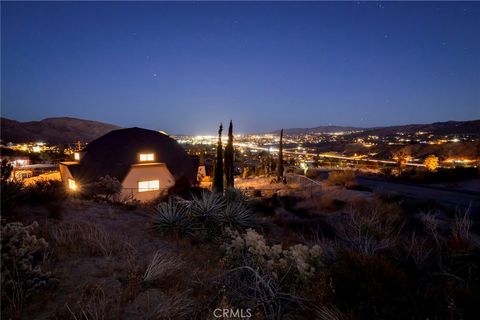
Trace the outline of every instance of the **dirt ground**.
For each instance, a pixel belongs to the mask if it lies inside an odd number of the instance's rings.
[[[33,301],[22,311],[22,319],[78,319],[82,313],[92,314],[88,318],[96,319],[98,315],[108,312],[118,312],[118,318],[145,319],[145,315],[156,310],[144,310],[147,305],[158,305],[163,293],[161,288],[141,289],[141,277],[148,263],[156,252],[171,256],[179,256],[179,247],[173,242],[161,240],[152,228],[151,222],[153,211],[147,208],[139,208],[128,210],[121,206],[73,199],[64,203],[60,220],[48,218],[48,211],[42,207],[22,208],[27,213],[22,222],[26,224],[36,221],[40,224],[40,235],[46,239],[49,245],[45,259],[44,268],[54,274],[56,286],[40,296],[34,297]]]

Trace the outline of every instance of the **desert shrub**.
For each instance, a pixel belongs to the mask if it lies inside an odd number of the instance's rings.
[[[243,230],[247,228],[256,226],[256,221],[249,206],[247,206],[244,202],[238,201],[229,201],[226,205],[223,210],[218,213],[215,217],[215,221],[219,226],[223,227],[228,227],[237,230]]]
[[[323,177],[322,176],[323,171],[315,169],[310,169],[312,168],[308,169],[306,173],[306,177],[311,178],[309,179],[319,180]]]
[[[18,182],[14,181],[2,181],[0,184],[0,190],[1,210],[2,216],[10,214],[12,207],[21,200],[24,194],[23,193],[22,184]]]
[[[5,158],[4,160],[3,158],[0,164],[0,182],[2,182],[2,183],[7,181],[10,180],[12,172],[13,172],[13,165]]]
[[[190,211],[193,217],[201,223],[209,235],[213,235],[217,231],[216,228],[218,224],[218,218],[221,213],[225,208],[226,204],[226,200],[221,193],[203,191],[199,196],[193,196],[191,201],[189,205]]]
[[[256,226],[256,221],[248,203],[248,198],[241,191],[229,190],[225,195],[203,191],[198,195],[192,195],[190,200],[177,197],[168,199],[168,201],[158,204],[155,210],[157,213],[153,219],[153,223],[156,229],[162,233],[171,233],[183,236],[188,235],[192,235],[202,231],[206,235],[208,239],[213,239],[221,237],[224,229],[227,227],[237,230],[243,230],[247,228]]]
[[[399,236],[403,226],[403,222],[398,216],[391,214],[381,212],[377,206],[361,208],[364,210],[359,210],[351,206],[344,216],[342,221],[335,224],[336,235],[337,241],[340,247],[362,252],[366,254],[374,254],[378,251],[394,247],[399,240]]]
[[[334,195],[328,194],[323,194],[319,196],[314,198],[314,201],[315,207],[321,211],[325,211],[329,212],[332,211],[336,211],[342,208],[345,204],[345,202],[337,199]]]
[[[104,197],[105,201],[109,201],[115,196],[119,194],[122,190],[122,185],[118,180],[116,177],[112,177],[108,175],[99,178],[94,187],[96,193],[99,194],[104,195]]]
[[[43,271],[40,263],[40,259],[36,256],[44,250],[48,245],[44,239],[31,234],[34,229],[38,227],[38,223],[35,222],[30,225],[25,226],[21,222],[9,223],[1,227],[1,280],[2,306],[9,306],[11,314],[18,317],[21,312],[24,302],[34,294],[50,285],[52,279],[50,274]]]
[[[164,234],[185,235],[192,235],[198,230],[199,226],[189,213],[187,207],[173,198],[169,198],[168,202],[163,202],[158,204],[155,209],[156,213],[153,219],[153,224],[157,231]]]
[[[267,245],[265,238],[252,229],[247,229],[246,233],[240,233],[236,231],[228,231],[231,240],[224,245],[225,254],[223,261],[230,270],[225,283],[228,287],[235,288],[235,294],[229,298],[237,305],[252,305],[253,301],[259,308],[265,319],[280,319],[287,310],[289,305],[294,304],[297,308],[301,303],[301,298],[296,294],[304,290],[304,287],[312,285],[314,276],[322,266],[320,246],[308,247],[299,243],[284,250],[281,245]]]
[[[321,265],[321,249],[317,245],[310,247],[300,244],[295,245],[285,250],[279,244],[271,246],[267,244],[263,236],[252,229],[248,229],[242,234],[236,231],[229,230],[228,232],[232,240],[225,245],[225,261],[229,264],[233,266],[245,263],[250,266],[257,267],[269,272],[274,279],[280,279],[291,271],[295,281],[304,282],[313,276],[317,270]]]
[[[332,185],[351,186],[355,185],[356,183],[355,172],[351,170],[343,170],[341,171],[332,171],[330,172],[327,180],[328,184]]]
[[[251,200],[250,199],[242,190],[233,188],[228,188],[225,192],[225,196],[224,196],[227,202],[242,202],[247,203]]]
[[[46,204],[54,202],[60,202],[64,201],[67,197],[67,193],[64,185],[61,181],[55,180],[40,180],[35,182],[35,184],[26,187],[26,201],[31,203],[35,203]]]

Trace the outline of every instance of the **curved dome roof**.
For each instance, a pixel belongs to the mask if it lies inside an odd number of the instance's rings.
[[[138,153],[155,153],[155,162],[165,163],[177,182],[181,179],[186,179],[192,184],[196,180],[196,175],[193,163],[191,159],[185,151],[176,141],[165,134],[155,131],[135,127],[126,129],[115,130],[110,132],[88,144],[81,159],[75,175],[80,179],[86,181],[95,180],[102,176],[109,175],[117,178],[120,182],[125,178],[132,164],[138,164]]]

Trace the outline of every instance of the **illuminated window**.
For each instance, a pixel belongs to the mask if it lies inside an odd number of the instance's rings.
[[[139,154],[139,159],[141,162],[146,161],[153,161],[155,160],[154,153],[143,153]]]
[[[159,180],[151,180],[149,181],[139,181],[138,184],[138,191],[141,192],[151,191],[158,190],[160,189]]]
[[[68,181],[68,185],[71,190],[75,190],[77,189],[76,182],[72,179],[69,178]]]
[[[80,159],[80,153],[76,152],[74,154],[74,160],[79,161]]]

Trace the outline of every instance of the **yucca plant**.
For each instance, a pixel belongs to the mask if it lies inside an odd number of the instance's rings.
[[[256,226],[256,221],[249,206],[243,201],[228,201],[224,209],[216,215],[216,222],[223,227],[229,227],[236,230],[244,230],[248,228],[252,228]]]
[[[189,214],[187,208],[182,204],[177,202],[171,197],[167,202],[163,202],[158,204],[155,209],[156,213],[153,223],[154,227],[161,233],[167,234],[188,235],[194,234],[198,227],[198,226]]]
[[[203,191],[199,196],[193,196],[189,207],[192,215],[193,216],[203,223],[207,225],[214,223],[218,214],[226,207],[226,202],[221,193]]]
[[[250,199],[242,190],[234,188],[228,188],[225,192],[225,198],[227,202],[242,202],[247,203],[251,200]]]

